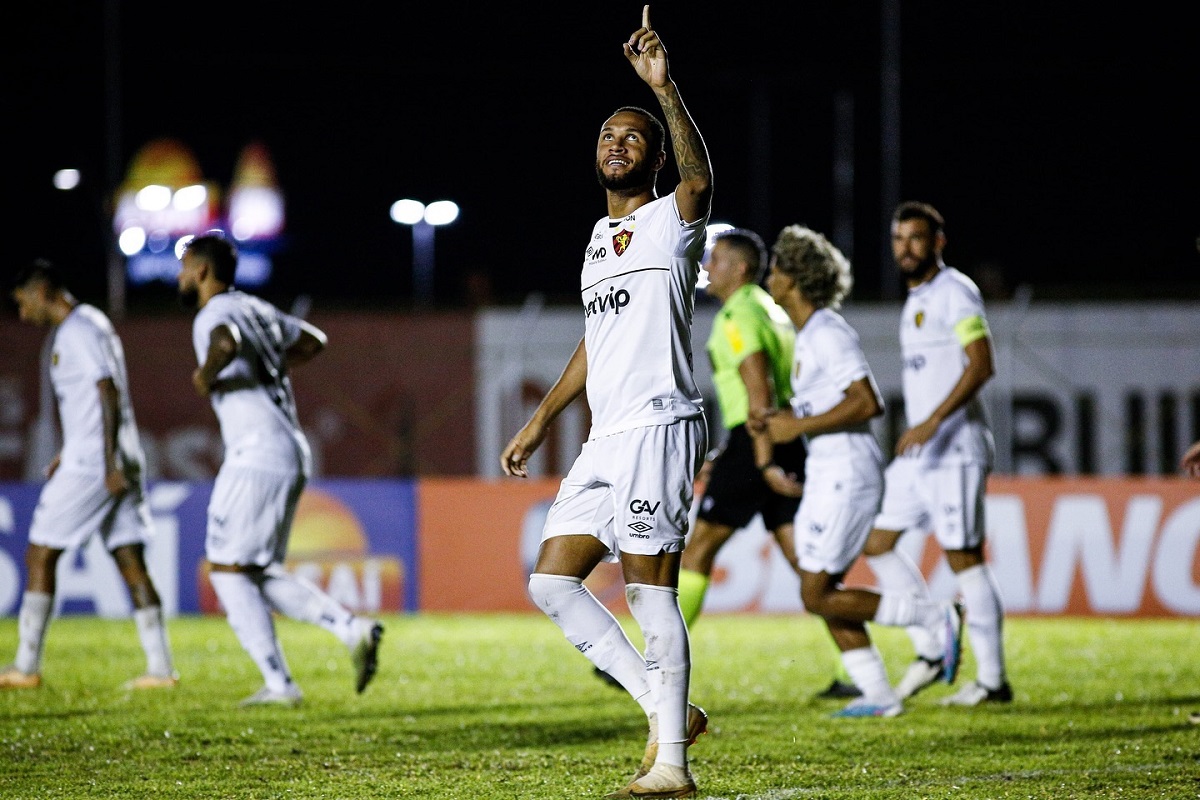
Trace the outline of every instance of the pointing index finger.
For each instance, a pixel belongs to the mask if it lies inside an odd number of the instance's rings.
[[[649,4],[643,6],[642,27],[647,30],[651,30],[651,25],[649,15]]]

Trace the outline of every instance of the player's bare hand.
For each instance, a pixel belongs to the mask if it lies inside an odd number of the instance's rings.
[[[789,442],[795,439],[803,433],[803,421],[788,410],[772,409],[755,415],[755,424],[761,426],[760,430],[767,435],[771,442],[776,444]]]
[[[936,433],[939,424],[933,420],[927,420],[904,432],[897,441],[896,448],[896,455],[917,455],[921,449]]]
[[[200,368],[197,368],[192,375],[192,379],[193,385],[197,393],[202,397],[207,397],[211,394],[212,388],[211,384]]]
[[[127,493],[130,487],[127,477],[121,469],[111,469],[106,472],[105,479],[105,485],[109,495],[115,498],[120,497]]]
[[[798,479],[796,474],[787,472],[778,465],[772,465],[761,472],[765,482],[775,493],[792,498],[802,498],[804,486]]]
[[[527,462],[544,439],[545,431],[539,426],[529,423],[516,435],[512,438],[502,453],[500,459],[502,469],[505,475],[523,478],[528,477]]]
[[[632,65],[640,78],[652,87],[666,86],[670,80],[668,67],[667,52],[657,33],[651,26],[649,14],[649,5],[644,5],[641,27],[634,32],[623,46],[624,55]]]

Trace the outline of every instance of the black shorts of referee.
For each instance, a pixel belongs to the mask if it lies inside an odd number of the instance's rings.
[[[775,492],[768,487],[756,463],[752,440],[744,425],[739,425],[729,431],[726,445],[713,462],[697,513],[698,519],[739,529],[749,524],[756,514],[761,514],[766,528],[772,530],[782,524],[792,522],[799,504],[799,498],[789,498]],[[802,483],[805,475],[806,449],[801,436],[791,442],[775,445],[773,461],[790,474],[794,474]]]

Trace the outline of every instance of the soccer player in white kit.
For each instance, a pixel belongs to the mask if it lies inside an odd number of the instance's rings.
[[[773,442],[783,443],[804,435],[808,451],[805,488],[793,525],[803,604],[808,611],[823,618],[840,651],[845,669],[862,694],[833,716],[844,717],[893,717],[903,712],[902,700],[893,692],[882,658],[871,641],[865,622],[902,626],[925,624],[941,631],[940,644],[949,669],[957,669],[962,617],[951,603],[937,603],[905,593],[885,593],[843,586],[844,575],[862,551],[883,495],[883,457],[868,423],[883,412],[883,402],[855,331],[837,311],[852,285],[849,261],[822,234],[797,224],[783,229],[774,245],[766,286],[773,299],[786,311],[797,331],[793,353],[791,410],[759,409],[752,416],[752,427],[766,431]],[[770,485],[786,486],[781,468],[768,464],[762,473]]]
[[[376,621],[355,615],[311,582],[292,575],[283,568],[296,506],[312,470],[310,446],[299,425],[289,370],[322,352],[327,338],[318,328],[234,287],[238,255],[235,245],[220,235],[208,234],[190,239],[183,250],[177,288],[185,305],[200,308],[193,322],[193,343],[199,366],[191,376],[197,393],[210,399],[220,427],[225,453],[210,498],[205,546],[211,584],[238,639],[261,672],[265,685],[240,705],[298,705],[303,695],[293,680],[275,630],[271,610],[321,627],[337,636],[349,649],[354,667],[356,690],[361,693],[375,674],[382,626]]]
[[[707,715],[689,701],[690,645],[677,597],[680,554],[684,547],[695,477],[707,450],[707,430],[699,392],[693,379],[691,328],[699,269],[705,246],[712,191],[707,149],[669,74],[666,49],[651,26],[646,5],[641,27],[630,36],[622,50],[639,77],[652,88],[666,116],[681,182],[669,196],[658,197],[655,178],[667,159],[664,127],[648,110],[623,106],[604,121],[597,142],[595,170],[607,198],[607,215],[597,222],[586,245],[580,284],[586,333],[557,381],[501,455],[501,467],[509,476],[526,477],[526,462],[543,440],[552,421],[584,391],[593,416],[590,433],[548,513],[538,557],[527,586],[531,598],[561,629],[577,650],[628,690],[648,716],[649,734],[643,760],[630,783],[609,797],[682,797],[694,795],[697,786],[688,766],[687,747],[706,729]],[[582,582],[601,561],[621,562],[629,609],[644,634],[645,654],[637,652],[618,622]]]
[[[916,565],[894,545],[908,528],[932,530],[956,578],[966,612],[968,636],[977,663],[977,677],[943,700],[942,705],[972,706],[1013,700],[1003,654],[1003,606],[998,584],[984,554],[986,479],[993,465],[994,445],[978,393],[994,373],[990,334],[980,291],[971,279],[942,260],[946,238],[943,217],[932,205],[912,201],[901,204],[893,214],[891,233],[894,260],[908,288],[899,330],[902,360],[902,385],[908,429],[898,440],[894,459],[887,468],[885,497],[864,552],[882,588],[928,596],[928,586]],[[908,629],[917,655],[896,690],[904,698],[938,681],[943,671],[929,633],[918,626]]]
[[[97,535],[116,562],[133,602],[135,622],[147,662],[146,673],[124,684],[129,689],[171,688],[177,684],[160,599],[144,560],[144,547],[154,533],[145,494],[145,462],[131,402],[123,346],[110,320],[100,309],[75,299],[53,263],[39,259],[19,270],[12,294],[23,322],[53,326],[49,370],[61,425],[62,447],[47,469],[48,476],[33,515],[26,553],[28,577],[18,617],[19,642],[15,662],[0,671],[0,688],[35,688],[40,686],[43,642],[54,607],[57,563],[64,551],[81,547]]]

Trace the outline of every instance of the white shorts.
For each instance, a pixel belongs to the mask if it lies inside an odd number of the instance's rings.
[[[617,561],[619,552],[653,555],[665,552],[680,552],[684,549],[694,491],[694,482],[707,450],[707,430],[703,417],[670,424],[638,428],[587,441],[564,480],[548,513],[541,540],[561,535],[591,534],[605,544],[610,552],[605,561]]]
[[[944,550],[962,550],[980,545],[984,538],[984,507],[987,470],[983,464],[959,464],[929,468],[919,468],[917,459],[901,457],[893,460],[885,472],[886,487],[882,507],[874,525],[878,530],[903,531],[913,528],[932,532]]]
[[[152,533],[150,512],[144,493],[137,487],[116,500],[108,493],[103,478],[93,474],[65,471],[59,468],[49,479],[42,489],[33,516],[28,539],[29,543],[59,550],[80,548],[94,535],[98,534],[109,552],[126,545],[147,543]]]
[[[308,476],[299,468],[292,470],[270,470],[227,463],[219,469],[209,503],[205,549],[207,559],[215,564],[265,567],[273,563],[282,563],[285,558],[295,511]]]
[[[882,480],[862,477],[858,480],[824,474],[810,468],[806,473],[805,490],[795,517],[794,528],[795,548],[801,570],[809,572],[821,572],[833,575],[845,573],[861,553],[879,508],[883,489]]]

